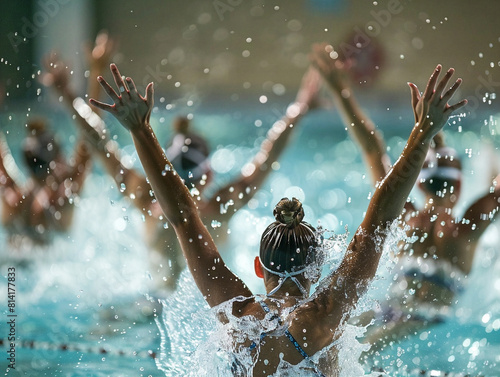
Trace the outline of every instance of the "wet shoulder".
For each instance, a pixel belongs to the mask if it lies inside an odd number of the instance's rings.
[[[321,297],[316,297],[304,303],[291,312],[287,320],[289,330],[296,339],[299,339],[299,343],[306,345],[311,355],[330,345],[340,336],[341,332],[342,326],[346,318],[340,304],[336,306],[331,296],[328,300],[328,294],[325,298]]]

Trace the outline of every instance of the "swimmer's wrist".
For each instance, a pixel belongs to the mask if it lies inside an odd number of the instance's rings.
[[[422,124],[418,122],[417,123],[416,122],[412,131],[413,136],[412,138],[416,141],[420,143],[430,143],[435,135],[435,134],[428,124]]]
[[[147,121],[143,121],[128,127],[127,127],[133,136],[138,137],[148,137],[146,136],[153,134],[154,136],[154,132],[149,122]]]

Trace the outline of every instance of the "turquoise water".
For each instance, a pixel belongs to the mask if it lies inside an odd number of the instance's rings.
[[[150,376],[196,374],[187,361],[196,347],[206,347],[211,322],[205,305],[189,277],[185,276],[177,293],[167,298],[168,311],[164,317],[157,316],[159,307],[145,298],[151,290],[151,281],[147,271],[147,251],[142,242],[142,221],[139,214],[119,194],[111,179],[104,175],[98,162],[77,205],[75,223],[70,233],[58,236],[52,246],[31,252],[7,250],[5,230],[0,229],[2,272],[4,284],[7,267],[16,266],[16,285],[17,335],[20,342],[33,341],[37,348],[17,347],[16,371],[8,376]],[[257,252],[261,232],[270,221],[274,204],[283,196],[296,196],[303,201],[307,220],[340,234],[357,229],[368,203],[371,187],[356,146],[351,142],[335,112],[321,110],[310,114],[302,123],[275,171],[248,206],[239,211],[230,223],[230,238],[219,248],[227,263],[257,293],[265,292],[260,281],[253,276],[252,261]],[[430,369],[490,376],[500,376],[500,253],[498,223],[490,227],[477,254],[467,290],[456,305],[456,313],[449,321],[403,342],[379,356],[375,363],[386,368],[391,376],[409,376],[417,369]],[[206,105],[193,109],[195,128],[210,140],[217,183],[222,183],[236,175],[239,169],[256,151],[268,128],[284,112],[285,104],[249,105],[238,101],[228,114],[218,107]],[[488,189],[490,155],[483,136],[491,131],[482,119],[471,119],[457,118],[446,129],[449,141],[464,158],[464,194],[459,205],[458,213],[476,196]],[[412,124],[411,112],[400,106],[375,108],[372,104],[371,115],[383,130],[393,158],[401,151]],[[2,130],[16,155],[25,112],[14,111],[3,115]],[[70,118],[61,113],[51,113],[63,140],[71,145],[75,129]],[[154,115],[154,126],[161,140],[167,140],[172,112],[158,110]],[[140,168],[128,135],[110,119],[110,126],[138,169]],[[379,276],[369,294],[375,298],[383,297],[390,277],[382,267]],[[6,308],[5,294],[0,297],[2,308]],[[0,368],[6,369],[5,358],[0,358]],[[156,361],[148,355],[148,350],[159,356]],[[491,137],[498,146],[498,137]],[[67,350],[57,348],[67,344]]]

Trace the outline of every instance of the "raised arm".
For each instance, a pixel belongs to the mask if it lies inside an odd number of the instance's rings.
[[[0,193],[2,205],[0,215],[0,219],[3,224],[8,224],[19,215],[20,215],[25,208],[19,204],[23,199],[23,193],[20,187],[16,183],[9,171],[9,167],[14,169],[16,173],[17,168],[4,137],[3,133],[0,133]]]
[[[73,112],[72,104],[76,96],[70,86],[70,78],[71,74],[69,66],[61,58],[57,52],[53,51],[44,56],[42,61],[44,69],[44,73],[41,77],[41,81],[46,87],[51,88],[60,96],[67,107]]]
[[[18,186],[14,178],[10,172],[8,166],[14,169],[14,172],[18,172],[18,170],[4,136],[3,133],[0,133],[0,194],[5,198],[7,189],[17,193],[19,197],[18,200],[20,200],[22,195]]]
[[[493,221],[497,218],[500,212],[500,174],[495,177],[495,178],[489,192],[478,199],[466,210],[463,217],[466,222],[462,222],[460,225],[459,237],[463,238],[465,242],[470,242],[477,243],[484,232],[491,223]]]
[[[76,96],[70,86],[70,77],[68,67],[56,54],[52,53],[46,57],[44,62],[46,73],[43,78],[44,84],[53,87],[62,98],[68,109],[72,113],[81,132],[86,137],[81,137],[75,151],[76,156],[82,148],[91,146],[93,153],[97,155],[108,173],[114,180],[123,195],[130,198],[134,198],[133,203],[140,210],[148,208],[152,199],[149,194],[150,187],[145,178],[133,170],[125,167],[121,162],[117,143],[109,140],[109,132],[101,118],[88,106],[82,98]],[[101,66],[102,62],[99,58],[94,65]],[[91,53],[96,50],[100,43],[96,42],[96,46]],[[97,67],[90,71],[96,72]]]
[[[348,63],[342,59],[332,46],[325,43],[313,45],[311,55],[312,64],[317,68],[327,83],[334,98],[345,125],[351,137],[357,142],[361,149],[365,163],[370,173],[374,187],[384,178],[390,169],[391,164],[390,159],[386,152],[386,148],[384,140],[372,121],[362,110],[354,94],[347,75]]]
[[[44,85],[53,87],[62,98],[67,107],[71,109],[71,113],[75,115],[78,123],[84,121],[75,110],[72,105],[76,98],[76,96],[70,88],[70,74],[68,66],[53,52],[47,55],[44,60],[44,64],[46,72],[42,78]],[[90,170],[91,156],[88,143],[81,133],[75,146],[71,162],[71,169],[65,177],[73,182],[73,190],[75,193],[81,191],[84,182]]]
[[[100,98],[100,86],[95,77],[102,76],[107,68],[116,49],[116,41],[112,38],[109,35],[106,31],[100,31],[97,36],[93,48],[87,47],[84,49],[90,72],[87,91],[88,97],[96,99]],[[99,114],[100,110],[96,108],[95,112]]]
[[[381,254],[382,243],[385,239],[385,232],[393,221],[398,218],[423,164],[433,136],[444,126],[452,112],[467,104],[465,99],[449,107],[448,102],[461,83],[461,79],[457,80],[451,88],[445,90],[454,70],[450,69],[438,84],[437,81],[442,68],[439,64],[430,78],[422,97],[415,84],[410,84],[412,104],[417,120],[402,154],[376,190],[370,202],[365,218],[355,234],[339,267],[331,278],[330,289],[319,294],[318,299],[327,301],[331,308],[333,304],[339,305],[332,310],[338,315],[330,317],[328,321],[333,321],[335,316],[340,322],[343,313],[349,311],[357,302],[359,298],[366,290],[377,269]]]
[[[78,124],[81,130],[86,136],[87,141],[91,147],[94,154],[97,155],[107,172],[114,180],[118,188],[122,195],[131,199],[135,207],[143,212],[148,212],[153,199],[150,194],[151,187],[146,178],[135,170],[127,167],[122,163],[118,143],[109,138],[110,133],[102,119],[87,105],[83,99],[78,98],[74,101],[73,105],[78,114],[79,119]]]
[[[302,78],[301,85],[295,100],[288,108],[283,118],[274,123],[267,133],[266,138],[262,143],[260,149],[251,162],[247,163],[241,170],[241,174],[237,179],[221,188],[206,205],[200,208],[204,215],[221,220],[229,220],[236,210],[247,204],[261,186],[264,181],[272,171],[272,163],[277,161],[289,143],[292,135],[299,121],[309,110],[315,106],[320,85],[320,76],[316,69],[310,67]],[[234,204],[226,211],[221,211],[221,206],[231,201]]]
[[[102,86],[115,104],[110,105],[91,99],[91,104],[114,115],[126,129],[130,131],[139,156],[158,201],[167,218],[174,228],[191,272],[198,287],[211,307],[239,296],[252,297],[251,292],[239,278],[230,271],[224,263],[208,231],[200,219],[197,208],[187,188],[179,177],[166,157],[150,125],[150,115],[153,108],[153,83],[149,84],[146,89],[146,96],[142,97],[138,92],[132,79],[128,77],[124,81],[115,65],[111,64],[111,70],[120,95],[101,77],[98,78]]]

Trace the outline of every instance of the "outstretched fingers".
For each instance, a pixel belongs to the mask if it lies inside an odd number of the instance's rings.
[[[445,111],[445,114],[450,114],[454,112],[456,110],[464,106],[468,103],[467,99],[465,99],[458,102],[458,103],[448,107]]]
[[[127,79],[125,79],[128,86],[130,92],[134,94],[138,94],[138,92],[134,82],[132,78],[128,77],[125,78]]]
[[[154,96],[153,83],[149,84],[146,89],[146,93],[144,97],[139,93],[135,84],[132,78],[128,77],[127,76],[125,80],[128,86],[130,95],[132,100],[141,100],[145,101],[148,105],[148,106],[152,106],[153,102],[152,101]]]
[[[421,97],[418,88],[415,84],[408,82],[409,88],[410,86],[411,96],[411,103],[414,115],[415,121],[416,123],[420,121],[418,116],[416,107]]]
[[[446,73],[444,77],[441,80],[436,88],[433,100],[437,102],[441,100],[442,98],[441,96],[445,88],[452,76],[455,70],[451,67]]]
[[[433,95],[437,80],[442,68],[443,67],[439,64],[435,69],[431,76],[430,77],[423,95],[424,98],[429,99],[430,99],[432,95]]]
[[[129,93],[129,89],[123,79],[116,65],[111,63],[110,67],[114,80],[116,84],[121,95],[125,93]]]
[[[454,94],[458,89],[460,86],[462,82],[462,79],[460,78],[458,79],[457,79],[453,86],[442,96],[442,102],[443,100],[445,104],[446,103],[451,99]]]
[[[97,79],[99,83],[104,90],[111,99],[115,102],[119,99],[119,96],[114,90],[101,75]]]
[[[120,97],[115,91],[107,82],[102,76],[98,76],[97,80],[101,86],[110,98],[114,103],[110,105],[96,100],[92,98],[89,100],[90,104],[100,109],[105,111],[112,112],[116,110],[116,104],[120,99]]]
[[[150,108],[153,106],[154,102],[154,86],[153,82],[150,82],[146,88],[146,95],[145,99]]]
[[[145,98],[140,95],[134,82],[130,77],[125,78],[121,76],[119,71],[115,64],[111,64],[110,67],[114,80],[122,95],[117,94],[116,89],[114,89],[99,75],[98,81],[114,103],[108,104],[93,99],[89,100],[91,104],[97,108],[111,113],[124,127],[130,131],[135,130],[145,125],[149,120],[153,105],[153,83],[149,84],[146,90]]]
[[[408,84],[410,88],[411,94],[411,100],[412,106],[415,110],[415,108],[417,104],[420,99],[420,93],[417,86],[413,83],[409,82]]]
[[[112,105],[101,102],[94,99],[90,99],[89,101],[91,105],[92,105],[100,109],[108,112],[112,112],[115,110],[115,106],[114,104]]]

